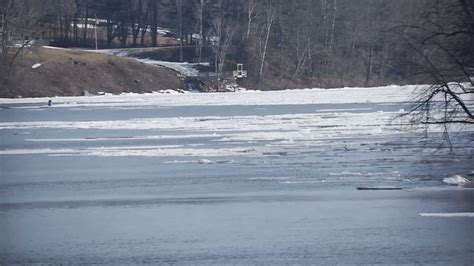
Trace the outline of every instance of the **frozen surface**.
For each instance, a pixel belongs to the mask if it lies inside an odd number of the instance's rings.
[[[452,217],[470,217],[474,218],[474,213],[421,213],[420,216],[427,217],[443,217],[447,218]]]
[[[308,89],[277,91],[245,91],[231,94],[225,93],[202,94],[198,93],[178,95],[132,94],[113,96],[71,97],[58,97],[54,98],[54,103],[66,105],[86,105],[90,107],[105,106],[111,106],[115,107],[122,106],[145,106],[149,105],[164,106],[221,106],[244,105],[250,106],[261,105],[293,105],[316,104],[369,103],[384,103],[393,107],[394,103],[409,102],[412,98],[412,93],[425,87],[423,85],[417,86],[413,85],[411,86],[390,86],[374,88],[348,88],[332,89],[328,90],[324,89]],[[47,99],[41,98],[7,99],[0,99],[0,104],[39,103],[44,103]],[[332,106],[329,108],[320,108],[324,111],[336,109],[336,111],[352,111],[353,108],[344,105],[337,109]],[[405,111],[401,108],[396,111]],[[365,106],[362,108],[370,108]]]
[[[443,145],[443,128],[433,127],[427,138],[423,127],[407,125],[404,119],[393,119],[409,108],[408,94],[416,88],[391,86],[380,88],[349,88],[333,90],[307,90],[272,92],[243,92],[232,94],[133,95],[53,98],[53,107],[47,107],[48,99],[0,99],[0,167],[0,264],[12,263],[187,264],[438,264],[472,264],[474,258],[473,239],[474,190],[443,184],[443,178],[458,175],[472,179],[473,163],[473,127],[455,128],[451,136],[453,151]],[[404,189],[390,191],[358,191],[357,187]]]
[[[455,185],[462,186],[470,183],[470,180],[467,179],[459,175],[456,175],[448,178],[444,178],[442,182],[450,185]]]

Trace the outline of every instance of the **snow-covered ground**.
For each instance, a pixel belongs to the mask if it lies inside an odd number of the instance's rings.
[[[422,85],[399,86],[391,86],[368,88],[313,89],[288,90],[280,91],[242,91],[235,93],[191,94],[167,96],[163,95],[143,94],[132,94],[85,97],[54,97],[55,105],[74,105],[103,106],[141,106],[146,105],[169,106],[210,106],[233,105],[287,105],[318,104],[325,103],[329,104],[346,103],[384,103],[391,104],[403,102],[409,102],[413,97],[415,90],[425,87]],[[17,103],[42,103],[48,100],[43,98],[3,99],[0,98],[0,104]]]
[[[174,70],[184,76],[198,76],[200,72],[197,68],[198,64],[197,63],[179,62],[170,62],[158,60],[146,59],[134,59],[136,60],[143,63],[152,65],[156,65],[166,67]],[[209,66],[209,63],[201,63],[201,65],[205,66]]]
[[[99,53],[118,56],[127,57],[134,60],[147,64],[161,66],[169,68],[174,70],[184,76],[196,76],[199,74],[199,70],[197,68],[199,64],[195,63],[183,62],[172,62],[159,60],[147,59],[138,58],[134,56],[137,52],[144,51],[150,51],[158,48],[131,48],[127,49],[112,49],[90,50],[83,50],[89,52]],[[204,66],[209,66],[209,63],[200,63]]]

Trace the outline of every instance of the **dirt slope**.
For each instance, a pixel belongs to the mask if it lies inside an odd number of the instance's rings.
[[[27,51],[17,60],[9,82],[0,88],[0,97],[41,97],[64,96],[74,96],[83,95],[85,90],[92,94],[103,92],[118,94],[124,92],[135,92],[139,93],[170,89],[176,89],[180,87],[180,82],[176,72],[166,68],[147,65],[130,59],[100,54],[71,50],[35,48]],[[32,66],[39,63],[43,63],[38,68],[32,68]]]

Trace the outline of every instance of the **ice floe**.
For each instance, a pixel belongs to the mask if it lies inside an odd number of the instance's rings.
[[[281,91],[250,91],[244,90],[233,93],[215,93],[211,94],[201,93],[194,93],[174,95],[166,95],[153,93],[145,94],[136,94],[93,96],[67,97],[55,97],[56,106],[70,107],[70,105],[89,106],[109,106],[113,107],[128,106],[141,106],[145,105],[162,106],[217,106],[240,105],[291,105],[308,104],[331,103],[365,103],[369,98],[372,103],[385,103],[389,102],[393,103],[408,102],[411,96],[418,86],[412,85],[410,86],[391,86],[368,88],[344,88],[327,90],[314,88],[314,89],[285,90]],[[35,98],[7,99],[1,98],[0,103],[3,104],[13,103],[17,104],[24,103],[44,103],[48,98]],[[176,66],[183,66],[187,63],[169,63]],[[354,111],[355,108],[347,108],[346,111]]]
[[[474,218],[474,213],[470,212],[466,212],[464,213],[420,213],[419,215],[423,217],[439,217],[443,218],[458,217],[467,217]]]
[[[456,186],[463,186],[468,184],[472,182],[471,181],[459,175],[454,175],[454,176],[447,178],[445,178],[441,181],[446,184]]]

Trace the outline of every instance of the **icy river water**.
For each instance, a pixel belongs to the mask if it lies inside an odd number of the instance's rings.
[[[378,101],[374,91],[352,90],[351,101],[332,101],[339,96],[347,95],[347,90],[335,91],[326,96],[323,92],[301,91],[290,95],[286,92],[222,94],[205,96],[167,95],[72,98],[53,99],[53,107],[46,107],[46,100],[3,101],[0,105],[0,264],[20,263],[179,264],[400,264],[472,265],[474,261],[474,218],[468,216],[452,217],[421,216],[420,213],[474,213],[474,189],[447,186],[441,182],[443,178],[458,175],[473,179],[473,128],[467,128],[451,135],[453,150],[438,147],[442,141],[441,133],[433,132],[426,137],[422,129],[397,122],[393,118],[409,108],[409,104],[401,100],[402,92],[390,98],[392,88],[386,88]],[[359,191],[360,186],[392,186],[404,189],[391,191]]]

